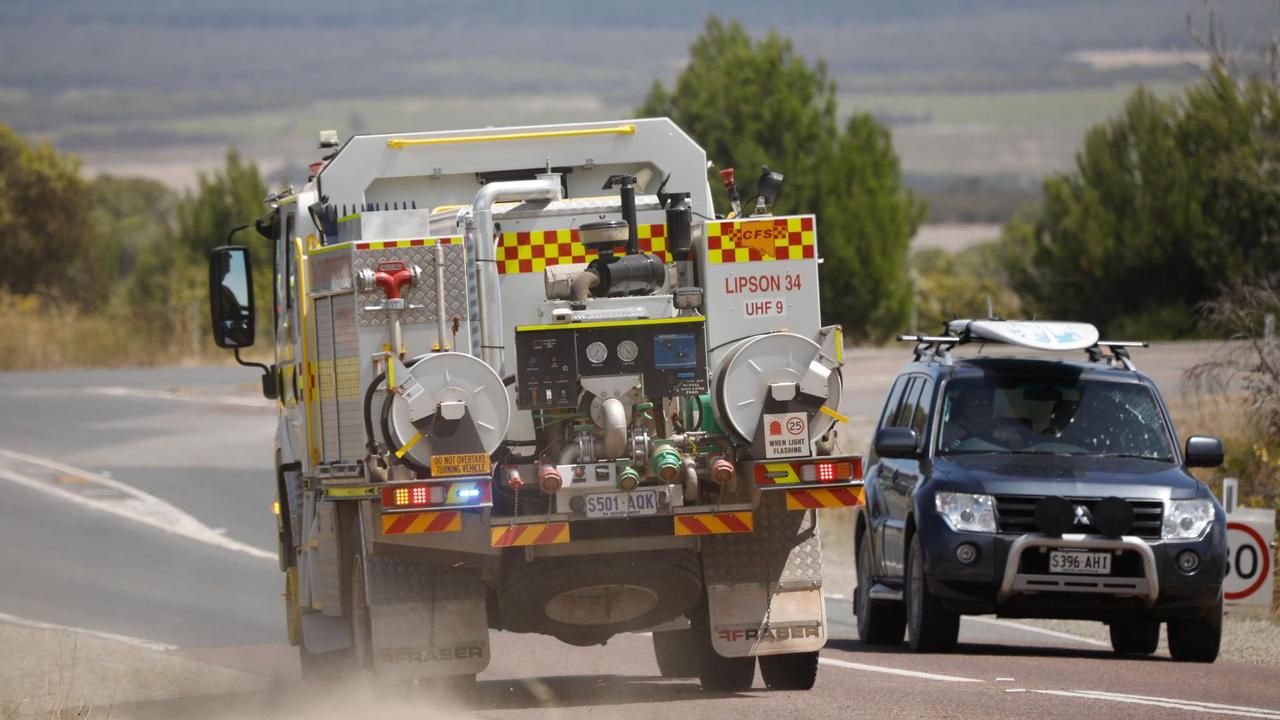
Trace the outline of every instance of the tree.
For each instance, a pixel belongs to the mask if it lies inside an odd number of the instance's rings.
[[[265,211],[263,201],[267,191],[256,164],[244,162],[234,148],[227,152],[224,167],[209,174],[200,173],[196,190],[179,199],[176,208],[176,232],[165,242],[144,247],[140,252],[128,296],[131,305],[174,334],[202,334],[207,306],[208,279],[207,262],[209,251],[227,242],[227,234],[233,227],[251,222]],[[259,307],[268,309],[271,285],[272,248],[250,229],[236,237],[235,241],[249,246],[255,272],[254,295]],[[259,338],[271,336],[270,322],[258,322]]]
[[[55,301],[69,300],[90,307],[105,298],[114,279],[110,259],[114,250],[109,238],[97,238],[89,221],[90,201],[86,184],[79,176],[79,165],[76,157],[60,154],[50,144],[30,144],[7,127],[0,125],[0,241],[5,262],[0,263],[0,287],[15,294],[41,294]]]
[[[880,340],[905,327],[911,296],[907,274],[907,245],[923,215],[923,206],[904,188],[888,131],[865,114],[852,118],[841,133],[836,122],[835,86],[821,61],[811,68],[786,39],[772,32],[760,40],[753,40],[736,20],[726,24],[713,15],[690,48],[690,61],[671,90],[656,81],[637,113],[643,116],[668,116],[697,141],[718,166],[741,169],[743,178],[752,178],[763,164],[786,174],[786,186],[774,209],[776,213],[818,212],[820,249],[824,258],[822,295],[825,320],[843,323],[852,337]],[[718,211],[727,211],[727,202],[717,196]],[[710,171],[713,187],[719,181]]]
[[[1194,330],[1193,307],[1216,296],[1219,286],[1251,275],[1275,272],[1280,259],[1280,155],[1280,100],[1275,87],[1257,77],[1238,84],[1223,68],[1217,66],[1180,98],[1166,101],[1141,88],[1132,94],[1120,116],[1088,131],[1074,171],[1045,180],[1043,209],[1031,222],[1015,221],[1006,227],[1005,236],[1017,261],[1010,272],[1017,292],[1032,309],[1046,315],[1083,320],[1107,326],[1108,333],[1135,332],[1163,337],[1184,335]]]

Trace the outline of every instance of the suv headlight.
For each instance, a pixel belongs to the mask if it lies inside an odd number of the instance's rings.
[[[994,509],[994,499],[991,495],[944,492],[938,492],[935,496],[935,508],[951,528],[956,531],[987,532],[997,532],[997,527]]]
[[[1162,537],[1166,539],[1196,539],[1215,518],[1215,510],[1213,501],[1206,499],[1171,501],[1163,520]]]

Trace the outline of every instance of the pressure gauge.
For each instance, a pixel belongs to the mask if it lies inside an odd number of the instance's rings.
[[[594,364],[600,364],[604,362],[608,355],[608,349],[602,342],[596,341],[588,345],[585,352],[587,360]]]
[[[635,342],[628,340],[623,340],[617,347],[617,354],[620,360],[626,363],[634,362],[638,355],[638,348]]]

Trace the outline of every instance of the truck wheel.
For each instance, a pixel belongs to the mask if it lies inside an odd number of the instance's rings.
[[[749,690],[754,680],[756,660],[755,656],[737,657],[725,657],[716,652],[713,646],[707,606],[705,599],[691,614],[691,632],[697,644],[698,676],[702,687],[706,690],[714,692],[739,692]]]
[[[304,645],[300,645],[298,649],[301,668],[301,675],[304,682],[329,683],[341,679],[348,667],[348,662],[350,655],[349,650],[340,650],[322,653],[309,652]]]
[[[810,690],[815,683],[819,656],[817,651],[810,652],[763,656],[758,657],[762,678],[768,688],[778,690]]]
[[[655,657],[661,676],[665,678],[683,678],[696,677],[698,673],[698,649],[695,637],[690,629],[662,631],[652,633]]]
[[[1167,623],[1168,646],[1172,657],[1175,661],[1213,663],[1219,654],[1222,628],[1223,604],[1221,594],[1215,605],[1202,617],[1193,619],[1171,620]]]
[[[908,554],[906,571],[907,581],[904,591],[907,619],[907,634],[910,648],[917,652],[952,652],[957,644],[960,615],[945,609],[939,600],[929,590],[923,574],[923,561],[920,537],[918,533],[912,537]]]
[[[868,644],[900,644],[903,640],[907,624],[903,604],[889,601],[878,601],[870,599],[870,590],[874,582],[872,575],[872,552],[869,539],[863,537],[858,551],[855,565],[857,581],[853,603],[853,611],[856,617],[858,634],[861,640]]]
[[[1109,629],[1111,642],[1114,652],[1119,654],[1146,655],[1154,653],[1158,646],[1159,638],[1160,623],[1153,621],[1134,621],[1123,623],[1109,623]]]
[[[350,652],[352,669],[356,671],[372,671],[374,666],[373,659],[371,622],[366,585],[362,550],[357,550],[352,559],[350,590],[350,606],[352,646]]]

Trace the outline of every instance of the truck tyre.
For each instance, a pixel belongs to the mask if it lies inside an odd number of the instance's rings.
[[[698,646],[691,630],[683,630],[661,631],[652,633],[655,657],[661,676],[665,678],[683,678],[696,677],[698,673]]]
[[[758,657],[761,675],[767,687],[776,690],[810,690],[815,683],[818,666],[819,655],[817,651],[810,652],[763,656]]]
[[[737,657],[724,657],[715,650],[713,645],[707,605],[704,599],[691,615],[691,626],[690,631],[697,643],[698,675],[702,689],[714,692],[739,692],[749,690],[754,680],[756,660],[755,656]]]
[[[349,650],[339,650],[330,652],[316,653],[308,651],[304,645],[298,646],[302,680],[308,683],[330,683],[341,679],[347,669],[350,655]]]
[[[906,571],[907,579],[904,595],[906,607],[908,644],[914,652],[952,652],[957,644],[960,615],[945,609],[937,597],[930,592],[924,577],[921,541],[918,533],[912,536],[909,548]]]
[[[681,550],[598,556],[586,558],[556,558],[554,562],[524,561],[522,557],[512,558],[506,565],[506,576],[499,598],[499,607],[504,626],[513,631],[549,634],[571,645],[586,646],[604,643],[615,634],[645,629],[686,614],[697,601],[702,590],[702,576],[697,556],[693,552]],[[595,617],[577,611],[593,606],[602,614]]]
[[[871,600],[869,591],[874,583],[872,575],[872,552],[869,539],[864,536],[860,543],[855,564],[857,583],[854,594],[853,609],[860,639],[865,643],[874,645],[887,644],[898,644],[903,641],[906,628],[905,610],[901,602]]]
[[[1148,655],[1154,653],[1158,646],[1159,638],[1160,623],[1153,621],[1133,621],[1121,623],[1110,623],[1109,628],[1111,643],[1114,651],[1118,654],[1141,655]]]
[[[374,670],[372,642],[372,629],[364,567],[363,549],[357,549],[351,561],[350,600],[349,604],[350,612],[352,646],[350,652],[352,669],[357,672]],[[363,548],[357,533],[357,548]]]
[[[1167,623],[1168,644],[1171,656],[1175,661],[1211,663],[1215,661],[1219,653],[1222,629],[1223,602],[1220,594],[1218,601],[1202,617],[1193,619],[1171,620]]]

